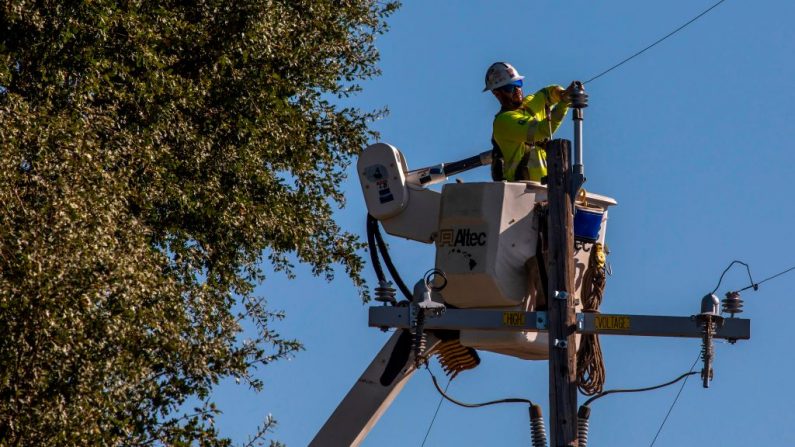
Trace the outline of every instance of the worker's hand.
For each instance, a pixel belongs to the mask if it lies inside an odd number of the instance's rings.
[[[578,90],[580,85],[579,81],[572,81],[566,89],[561,92],[561,100],[567,104],[571,104],[570,95],[574,92]]]
[[[569,95],[570,95],[578,90],[579,90],[580,84],[581,86],[580,81],[571,81],[571,85],[570,83],[568,87],[566,87],[565,94],[564,94],[568,100]]]
[[[569,103],[568,95],[568,91],[559,86],[555,86],[555,90],[553,92],[555,97],[551,99],[556,103],[554,104],[561,103]]]

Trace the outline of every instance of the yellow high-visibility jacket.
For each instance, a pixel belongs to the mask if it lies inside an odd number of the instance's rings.
[[[568,105],[561,100],[562,87],[556,85],[552,85],[539,90],[536,94],[525,96],[519,109],[515,110],[502,111],[496,115],[493,124],[493,139],[501,151],[504,160],[503,175],[506,181],[525,180],[539,181],[547,174],[546,153],[544,149],[535,144],[550,139],[552,135],[559,127],[568,110]],[[550,107],[550,118],[546,118],[546,107]],[[522,163],[523,157],[526,161],[526,165]]]

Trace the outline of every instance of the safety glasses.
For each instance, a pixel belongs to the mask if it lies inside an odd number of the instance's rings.
[[[518,80],[506,85],[495,89],[506,93],[511,93],[517,88],[521,88],[523,84],[522,80]]]

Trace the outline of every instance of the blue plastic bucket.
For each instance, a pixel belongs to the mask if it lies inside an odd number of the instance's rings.
[[[579,205],[575,207],[574,224],[574,234],[576,240],[591,242],[598,240],[602,221],[605,211],[597,208],[587,208]]]

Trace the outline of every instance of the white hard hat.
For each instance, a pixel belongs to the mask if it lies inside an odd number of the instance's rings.
[[[503,62],[496,62],[489,67],[486,73],[485,80],[485,87],[483,92],[493,90],[512,83],[513,82],[523,80],[525,76],[520,76],[517,70],[510,64]]]

